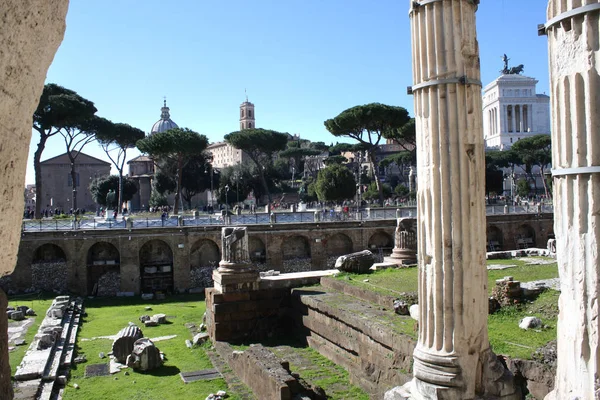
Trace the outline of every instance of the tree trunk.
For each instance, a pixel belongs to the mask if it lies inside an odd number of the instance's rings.
[[[174,205],[174,214],[177,215],[178,213],[179,207],[180,193],[181,189],[182,179],[183,161],[181,157],[178,157],[178,159],[177,164],[178,162],[177,169],[178,173],[177,174],[177,178],[176,195]]]
[[[123,203],[123,170],[126,157],[126,149],[121,149],[123,157],[120,166],[117,166],[117,163],[114,163],[118,170],[119,176],[118,201],[118,205],[119,204],[118,208],[121,208]],[[120,154],[117,159],[118,161],[120,158]],[[116,211],[119,212],[119,210]]]
[[[74,213],[77,208],[77,181],[76,179],[77,175],[75,167],[75,158],[73,158],[71,153],[67,152],[69,158],[71,162],[71,171],[70,171],[72,183],[72,208]]]
[[[545,180],[544,173],[544,168],[542,167],[540,167],[540,175],[542,180],[543,188],[545,193],[545,197],[548,198],[548,193],[547,184]]]
[[[383,207],[384,201],[383,194],[383,190],[378,173],[378,164],[374,152],[369,152],[369,159],[373,173],[373,177],[375,181],[377,190],[378,190],[379,205]]]
[[[41,156],[45,146],[48,137],[44,135],[40,131],[40,140],[37,146],[37,148],[34,154],[34,167],[35,175],[36,195],[35,214],[35,218],[39,219],[43,217],[41,215],[43,200],[42,194],[43,192],[42,187],[43,183],[41,169]]]
[[[263,171],[261,166],[257,163],[258,168],[262,184],[267,195],[268,200],[269,212],[270,210],[271,205],[272,201],[272,198],[269,190],[268,187],[265,176],[264,175],[264,171]]]
[[[119,173],[118,192],[118,199],[117,214],[120,213],[122,206],[123,200],[123,186],[122,177],[122,173],[119,169]]]
[[[6,295],[2,289],[0,289],[0,310],[4,310],[0,313],[0,399],[13,400],[13,392],[11,378],[11,371],[9,363],[8,342],[8,319],[5,311],[7,307],[8,303]]]

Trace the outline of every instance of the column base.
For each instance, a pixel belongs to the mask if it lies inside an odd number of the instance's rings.
[[[414,362],[413,369],[415,378],[394,393],[394,397],[386,397],[385,400],[493,400],[522,400],[520,388],[514,383],[514,377],[498,359],[496,355],[489,349],[482,352],[479,358],[479,365],[473,365],[473,368],[481,368],[480,382],[469,382],[471,387],[475,387],[477,393],[471,394],[465,393],[465,385],[458,362],[458,358],[454,355],[447,356],[428,353],[416,347],[414,354]]]
[[[395,264],[399,266],[404,266],[417,264],[417,255],[415,250],[397,248],[395,247],[392,251],[391,255],[387,257],[384,257],[384,262],[391,263]]]

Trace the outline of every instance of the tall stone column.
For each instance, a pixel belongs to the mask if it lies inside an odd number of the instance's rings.
[[[523,109],[523,105],[521,103],[519,106],[519,132],[524,132],[524,130],[525,124],[523,119],[524,117]]]
[[[412,38],[413,80],[414,105],[417,133],[418,165],[417,218],[419,281],[419,338],[414,354],[414,378],[410,395],[415,399],[454,399],[466,400],[491,396],[504,399],[517,399],[511,377],[499,363],[490,349],[487,332],[488,301],[487,297],[485,193],[484,175],[485,171],[480,66],[475,20],[478,0],[439,0],[419,3],[412,1],[410,14]]]
[[[511,106],[511,120],[512,132],[515,133],[516,133],[516,107],[513,103]]]
[[[552,150],[554,185],[554,231],[556,235],[556,249],[561,285],[559,304],[557,373],[554,392],[547,398],[564,399],[600,399],[600,318],[598,304],[600,289],[600,264],[599,251],[600,241],[600,78],[598,70],[600,62],[599,38],[600,34],[600,0],[566,1],[550,0],[547,11],[548,21],[543,29],[548,36],[552,114]]]

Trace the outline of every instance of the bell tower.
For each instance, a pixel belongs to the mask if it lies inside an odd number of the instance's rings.
[[[240,130],[256,128],[255,119],[254,108],[254,104],[248,101],[248,98],[246,94],[246,100],[240,106]]]

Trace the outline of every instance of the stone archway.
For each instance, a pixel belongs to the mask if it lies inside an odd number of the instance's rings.
[[[253,236],[248,236],[248,244],[250,259],[253,263],[258,264],[264,264],[266,261],[266,247],[264,243],[260,238]]]
[[[373,252],[376,260],[383,261],[383,257],[389,256],[391,254],[394,247],[394,242],[393,237],[389,234],[383,231],[378,231],[371,235],[368,241],[368,249]]]
[[[31,267],[32,288],[45,291],[56,291],[62,293],[66,292],[68,279],[67,257],[64,251],[60,246],[51,243],[47,243],[40,246],[35,250]]]
[[[87,256],[87,275],[88,279],[87,292],[92,295],[103,296],[115,296],[120,290],[120,257],[119,250],[113,244],[106,242],[97,242],[89,248]]]
[[[140,288],[142,293],[164,292],[169,292],[173,290],[174,286],[173,273],[173,252],[169,245],[165,242],[158,239],[147,241],[139,250],[141,286]]]
[[[326,245],[327,267],[330,268],[334,268],[336,260],[339,256],[347,254],[352,253],[353,249],[353,243],[351,239],[346,235],[341,233],[337,233],[330,236],[326,238]]]
[[[209,239],[200,239],[193,244],[190,254],[190,287],[194,288],[211,287],[213,283],[212,278],[212,273],[213,269],[217,268],[221,258],[218,246],[215,242]]]
[[[515,242],[517,249],[523,249],[535,246],[536,241],[535,234],[535,230],[531,226],[527,224],[522,224],[524,225],[520,225],[516,231]]]
[[[499,251],[503,250],[503,233],[501,229],[493,225],[489,225],[487,228],[487,251]]]
[[[309,239],[304,236],[298,235],[294,235],[283,239],[281,251],[282,251],[282,272],[286,273],[293,272],[308,271],[312,269],[311,260],[311,252]]]

